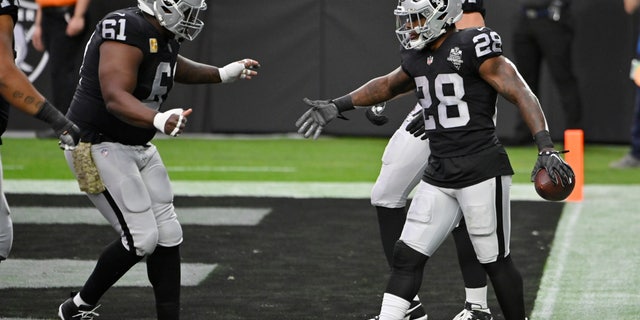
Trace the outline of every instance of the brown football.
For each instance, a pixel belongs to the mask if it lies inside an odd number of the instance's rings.
[[[553,201],[561,201],[566,199],[570,195],[574,188],[575,184],[575,177],[569,185],[564,186],[560,183],[554,184],[546,169],[543,168],[537,172],[534,181],[535,190],[543,199]]]

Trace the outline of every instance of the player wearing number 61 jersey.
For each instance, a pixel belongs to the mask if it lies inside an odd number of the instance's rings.
[[[379,320],[398,320],[403,319],[422,283],[425,265],[463,216],[478,259],[491,279],[498,300],[506,320],[524,320],[525,316],[522,279],[510,256],[510,206],[509,193],[513,171],[504,148],[496,136],[496,105],[498,93],[516,105],[534,137],[539,151],[533,174],[541,168],[557,172],[557,183],[567,183],[573,179],[573,172],[566,162],[559,158],[547,129],[546,121],[538,100],[520,76],[515,66],[503,56],[499,35],[487,28],[456,30],[454,25],[462,15],[461,0],[400,0],[394,12],[397,19],[396,33],[404,49],[401,66],[387,74],[373,79],[346,95],[332,100],[303,100],[310,108],[295,122],[303,136],[317,138],[328,123],[355,106],[374,105],[414,90],[423,109],[425,130],[430,141],[431,152],[423,179],[419,184],[409,209],[402,233],[394,248],[392,269],[384,295]]]
[[[198,14],[207,8],[205,0],[138,0],[138,7],[121,9],[108,14],[99,22],[86,48],[80,74],[81,78],[68,113],[69,118],[77,121],[81,132],[80,146],[73,152],[64,153],[69,165],[79,182],[80,187],[120,236],[103,250],[93,271],[79,292],[59,305],[58,315],[62,320],[79,319],[94,319],[100,298],[135,264],[146,258],[147,274],[153,288],[157,318],[164,320],[178,320],[180,312],[180,246],[183,240],[183,233],[173,203],[173,194],[167,171],[158,151],[151,141],[157,131],[174,137],[181,134],[193,109],[167,108],[162,105],[174,84],[227,83],[240,79],[250,79],[257,74],[258,61],[250,59],[238,60],[220,68],[188,59],[179,54],[181,40],[194,40],[204,25]]]

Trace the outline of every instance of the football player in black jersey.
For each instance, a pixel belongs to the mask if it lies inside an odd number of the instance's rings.
[[[121,236],[103,250],[93,271],[79,292],[59,305],[58,316],[62,319],[93,319],[101,296],[135,264],[146,257],[147,272],[154,291],[158,319],[179,320],[180,300],[180,245],[183,241],[182,230],[173,205],[173,194],[167,171],[156,148],[151,142],[157,131],[174,137],[181,133],[192,110],[179,108],[167,110],[162,105],[175,82],[191,84],[202,83],[226,83],[241,79],[250,79],[257,75],[258,62],[249,58],[237,61],[220,68],[192,61],[178,54],[182,40],[193,40],[204,26],[198,15],[206,8],[205,0],[138,0],[138,7],[126,8],[109,13],[99,22],[87,45],[80,73],[81,78],[67,116],[76,121],[81,131],[81,143],[75,151],[65,153],[69,165],[89,198]]]
[[[356,106],[374,105],[413,90],[423,108],[424,128],[430,141],[431,154],[423,176],[410,206],[401,236],[394,249],[392,270],[383,298],[379,320],[404,319],[411,301],[421,287],[425,263],[463,217],[478,259],[491,279],[498,300],[506,320],[524,320],[525,316],[522,279],[510,256],[510,188],[513,171],[506,152],[495,133],[497,95],[499,94],[517,106],[529,128],[539,151],[532,175],[542,168],[553,173],[554,183],[569,183],[574,177],[573,171],[554,148],[539,101],[520,76],[515,66],[502,55],[501,39],[498,33],[486,27],[456,30],[454,24],[462,15],[461,0],[400,0],[394,13],[397,19],[396,33],[403,47],[401,66],[386,75],[372,79],[347,95],[331,100],[303,100],[310,108],[295,122],[304,137],[318,137],[326,124]]]
[[[408,132],[407,128],[415,127],[420,121],[424,122],[422,115],[422,108],[418,102],[408,114],[389,140],[384,150],[380,172],[372,188],[371,195],[371,203],[376,210],[383,250],[389,266],[391,266],[394,246],[400,236],[406,217],[407,198],[419,182],[427,164],[426,158],[430,152],[428,139],[424,136],[424,130]],[[456,245],[457,255],[465,286],[465,301],[463,309],[452,320],[490,320],[492,316],[487,300],[487,284],[486,273],[478,261],[464,224],[464,220],[451,232]],[[484,17],[485,11],[482,0],[464,0],[462,5],[463,16],[456,24],[456,28],[461,29],[472,27],[480,27],[485,25]],[[427,315],[418,296],[416,296],[411,303],[408,313],[409,320],[427,320]],[[375,125],[385,124],[387,118],[379,106],[371,106],[366,111],[367,118]]]
[[[1,0],[0,5],[0,136],[5,132],[8,122],[10,105],[47,123],[53,128],[56,135],[60,137],[60,147],[65,148],[74,148],[79,136],[78,128],[50,103],[46,99],[30,82],[25,74],[15,65],[14,36],[14,28],[18,18],[18,7],[15,0]],[[0,262],[8,257],[11,250],[13,239],[12,221],[9,214],[9,208],[2,187],[2,166],[0,161]],[[3,143],[0,138],[0,145]]]

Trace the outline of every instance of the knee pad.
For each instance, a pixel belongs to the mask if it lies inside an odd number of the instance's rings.
[[[133,236],[135,249],[138,256],[143,256],[152,254],[158,244],[159,234],[158,230],[154,228],[154,229],[150,230],[144,234],[136,235]],[[123,237],[122,241],[126,248],[127,240]]]
[[[401,272],[412,272],[418,269],[422,269],[429,257],[411,248],[402,241],[397,241],[394,249],[393,260],[393,270]]]
[[[165,247],[173,247],[178,245],[182,243],[183,239],[183,234],[181,226],[177,219],[172,220],[158,225],[158,245]]]
[[[395,246],[391,277],[386,288],[385,292],[395,295],[409,301],[416,295],[420,288],[422,282],[424,267],[428,258],[429,257],[411,248],[401,241],[398,241]]]
[[[13,237],[13,232],[12,221],[10,215],[6,212],[0,212],[0,262],[8,257],[12,247]]]

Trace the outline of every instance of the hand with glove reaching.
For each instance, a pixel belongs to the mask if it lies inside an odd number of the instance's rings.
[[[418,137],[422,140],[426,140],[428,137],[426,133],[425,126],[424,116],[422,110],[420,110],[414,117],[407,126],[405,129],[416,137]]]
[[[342,115],[342,112],[355,109],[349,95],[348,95],[332,100],[311,100],[305,97],[303,101],[306,105],[312,107],[299,117],[295,124],[298,129],[298,133],[302,134],[306,138],[313,137],[314,140],[318,138],[326,125],[337,117],[347,120],[347,118]]]

